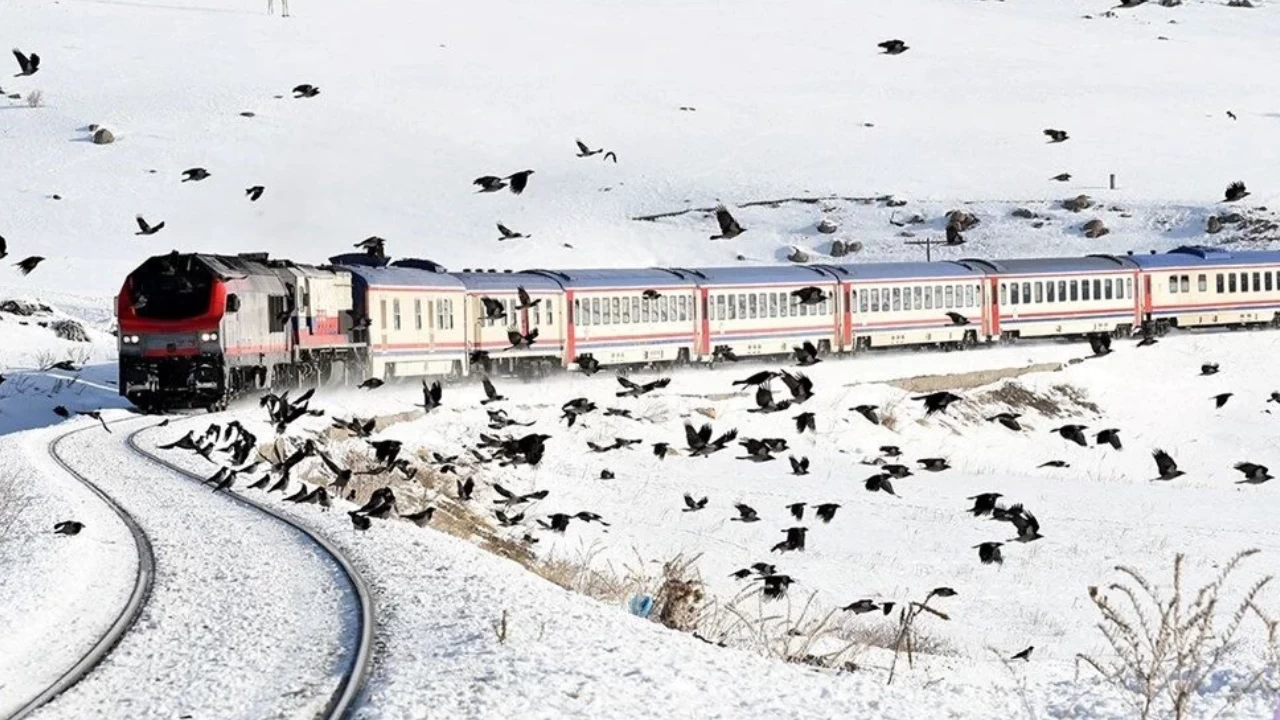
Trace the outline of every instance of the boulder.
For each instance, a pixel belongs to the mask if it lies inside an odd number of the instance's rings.
[[[116,140],[114,135],[108,128],[100,127],[93,132],[92,139],[93,144],[98,145],[105,145],[113,143]]]
[[[806,252],[798,247],[792,246],[789,251],[787,257],[790,262],[797,263],[806,263],[810,262],[810,255]]]
[[[952,210],[946,214],[947,226],[954,227],[961,232],[964,232],[975,226],[980,222],[978,218],[970,213],[960,210]]]
[[[1244,218],[1240,213],[1232,212],[1218,217],[1218,220],[1223,224],[1238,224],[1243,222]]]
[[[39,304],[28,301],[17,299],[10,299],[0,303],[0,312],[8,313],[21,316],[31,316],[41,312],[47,312],[47,307]]]
[[[1206,232],[1211,235],[1219,233],[1223,228],[1223,224],[1220,218],[1216,214],[1208,217]]]
[[[49,326],[56,336],[62,339],[74,342],[90,342],[91,340],[84,328],[80,323],[74,320],[66,319],[62,319],[51,322]]]
[[[924,224],[928,221],[923,215],[917,214],[913,214],[907,221],[908,224],[917,225]]]
[[[1092,239],[1107,235],[1110,231],[1100,219],[1095,218],[1084,224],[1082,227],[1085,237]]]
[[[1012,217],[1027,219],[1034,219],[1036,216],[1034,212],[1026,208],[1018,207],[1011,212]]]
[[[834,234],[838,229],[838,225],[829,219],[824,217],[817,225],[816,228],[819,233],[826,234]]]
[[[1094,204],[1093,200],[1087,195],[1082,194],[1070,199],[1063,200],[1061,204],[1063,208],[1073,212],[1079,212],[1085,209],[1091,208]]]
[[[1043,221],[1036,221],[1032,223],[1032,228],[1039,229],[1044,227],[1046,223]]]
[[[829,255],[836,258],[844,257],[850,253],[844,241],[840,240],[834,240],[829,251]]]

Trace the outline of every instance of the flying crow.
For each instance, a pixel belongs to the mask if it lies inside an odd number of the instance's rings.
[[[152,235],[163,229],[165,225],[163,221],[153,226],[148,223],[141,215],[137,215],[136,220],[139,230],[135,235],[144,236]]]
[[[1050,128],[1044,130],[1043,134],[1049,137],[1051,143],[1060,143],[1066,141],[1068,138],[1068,132]]]
[[[853,411],[857,412],[873,424],[877,425],[881,425],[881,420],[877,412],[879,406],[863,404],[852,408]]]
[[[945,391],[940,391],[921,396],[913,396],[911,399],[925,402],[926,411],[926,415],[931,415],[937,412],[941,412],[945,413],[949,405],[962,399],[962,398],[952,393]]]
[[[1243,182],[1237,181],[1230,184],[1225,191],[1225,202],[1233,202],[1242,199],[1250,194]]]
[[[1171,480],[1181,476],[1186,475],[1184,471],[1179,470],[1177,464],[1169,454],[1161,449],[1155,449],[1152,454],[1157,466],[1158,474],[1157,480]]]
[[[1000,549],[1002,543],[998,542],[985,542],[972,547],[979,550],[979,559],[984,564],[1003,564],[1003,558]]]
[[[710,236],[711,240],[722,239],[731,239],[736,237],[746,231],[733,217],[725,206],[721,205],[716,208],[715,215],[720,228],[720,234]]]
[[[910,48],[902,41],[898,39],[892,39],[879,43],[876,45],[884,50],[883,54],[896,55],[903,53]]]

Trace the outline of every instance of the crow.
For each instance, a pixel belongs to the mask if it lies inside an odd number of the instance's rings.
[[[199,167],[194,167],[186,170],[182,173],[184,177],[181,182],[198,181],[202,181],[211,175],[206,169]]]
[[[1060,460],[1050,460],[1038,466],[1040,468],[1048,467],[1059,468],[1066,468],[1071,466],[1067,462]]]
[[[1221,393],[1210,398],[1215,401],[1215,409],[1221,409],[1233,395],[1230,391],[1225,393]]]
[[[753,508],[742,503],[735,503],[734,506],[739,513],[739,517],[731,518],[731,521],[737,521],[747,523],[756,522],[760,520],[757,511]]]
[[[879,43],[876,45],[884,50],[883,54],[896,55],[903,53],[910,48],[902,41],[898,39],[892,39]]]
[[[418,527],[426,527],[430,522],[436,509],[429,506],[418,512],[404,515],[400,517],[411,522]]]
[[[611,161],[615,164],[617,164],[617,154],[613,151],[608,151],[603,155],[603,160],[607,161]]]
[[[958,326],[962,326],[970,324],[969,319],[963,315],[956,312],[952,311],[946,313],[947,317],[951,320],[952,325]]]
[[[783,530],[786,534],[786,539],[774,546],[770,552],[804,551],[807,531],[807,527],[794,527]]]
[[[1273,402],[1280,403],[1280,390],[1271,392],[1267,401],[1265,402],[1269,403]]]
[[[533,174],[534,170],[524,170],[512,174],[505,179],[509,181],[509,188],[512,193],[518,195],[522,193],[526,188],[529,176]]]
[[[523,521],[526,513],[522,512],[509,516],[503,510],[494,510],[495,517],[499,522],[500,526],[505,527],[512,527],[517,525]]]
[[[1010,660],[1022,660],[1028,662],[1030,661],[1031,655],[1034,649],[1034,646],[1030,646],[1025,649],[1017,653],[1010,658]]]
[[[923,467],[923,469],[932,472],[940,472],[951,468],[947,459],[943,458],[922,458],[917,460]]]
[[[1066,131],[1049,128],[1044,130],[1042,133],[1050,138],[1050,143],[1060,143],[1065,141],[1068,139],[1068,135]]]
[[[255,202],[260,199],[265,191],[265,187],[260,185],[245,189],[245,193],[251,202]]]
[[[503,224],[499,222],[496,226],[501,235],[498,239],[499,242],[512,239],[530,238],[531,236],[519,232],[515,232],[511,230]]]
[[[23,275],[29,275],[45,258],[41,256],[30,256],[15,264],[20,270]]]
[[[816,417],[814,413],[810,412],[806,412],[798,415],[793,418],[798,433],[803,434],[806,429],[816,433]]]
[[[423,403],[414,406],[424,408],[424,412],[429,413],[441,406],[443,387],[439,381],[435,381],[428,387],[425,378],[422,382]],[[486,395],[490,391],[486,386]],[[486,377],[485,382],[489,382]]]
[[[757,462],[761,462],[772,461],[776,459],[772,454],[772,448],[765,441],[748,438],[741,441],[739,444],[745,448],[747,455],[739,457],[738,459],[748,459]]]
[[[528,309],[536,306],[541,303],[542,299],[533,300],[523,286],[517,286],[518,303],[515,309],[520,310]]]
[[[591,354],[580,354],[574,358],[574,362],[583,374],[590,376],[600,371],[602,365]]]
[[[895,479],[901,479],[912,475],[910,469],[903,465],[899,464],[884,464],[880,467],[884,473]]]
[[[880,609],[878,605],[873,601],[869,599],[863,599],[855,602],[842,608],[843,611],[850,612],[857,614],[862,614],[875,611]]]
[[[1052,429],[1050,432],[1055,432],[1065,439],[1073,442],[1083,447],[1088,447],[1088,442],[1083,430],[1088,426],[1075,424],[1069,424],[1061,427]]]
[[[792,396],[793,401],[797,403],[803,403],[813,397],[813,385],[812,380],[802,373],[797,373],[793,374],[785,370],[780,373],[781,380],[788,388]]]
[[[755,396],[756,408],[747,410],[748,412],[757,413],[770,413],[785,410],[793,403],[789,400],[784,400],[780,402],[776,402],[772,392],[768,385],[758,385]]]
[[[715,216],[720,228],[720,234],[710,236],[710,240],[725,239],[733,239],[747,230],[741,226],[724,205],[719,205],[715,211]]]
[[[708,501],[708,497],[704,497],[696,501],[689,493],[684,493],[684,502],[686,507],[682,512],[695,512],[704,509],[707,505]]]
[[[557,533],[563,534],[568,528],[569,521],[573,516],[563,513],[554,513],[547,516],[547,520],[538,519],[538,524],[544,528]]]
[[[913,396],[911,399],[925,402],[926,411],[926,415],[931,415],[937,412],[941,412],[945,413],[950,404],[962,400],[962,398],[952,393],[945,391],[940,391],[921,396]]]
[[[567,424],[571,427],[575,424],[578,417],[594,411],[598,408],[594,403],[585,398],[576,398],[567,402],[562,406],[563,418],[567,420]]]
[[[760,371],[744,379],[733,381],[732,385],[736,386],[741,385],[751,385],[760,386],[765,385],[771,380],[778,377],[780,373],[773,371]]]
[[[818,305],[828,299],[828,295],[819,288],[814,286],[810,286],[790,292],[791,296],[797,299],[799,305]]]
[[[793,347],[793,353],[799,366],[803,367],[812,366],[822,361],[818,356],[818,350],[811,341],[805,341],[801,346]]]
[[[884,455],[888,457],[898,457],[901,455],[901,451],[898,446],[890,445],[880,446],[879,451]]]
[[[728,362],[737,362],[740,360],[729,345],[718,345],[713,348],[713,354],[712,358],[713,364],[715,361],[722,360]]]
[[[371,390],[376,389],[384,385],[384,381],[378,378],[368,378],[357,386],[360,389],[366,389]]]
[[[323,463],[334,476],[333,486],[342,491],[350,481],[353,475],[353,471],[348,468],[343,468],[335,463],[325,452],[317,450],[317,454],[321,459]]]
[[[1225,202],[1233,202],[1242,199],[1250,194],[1243,182],[1237,181],[1230,184],[1225,191]]]
[[[508,330],[508,339],[510,346],[505,350],[510,350],[529,349],[535,342],[539,334],[539,328],[534,328],[528,334],[523,334],[514,329]]]
[[[482,384],[486,397],[481,403],[483,405],[495,402],[506,400],[505,396],[499,395],[493,383],[487,376],[482,379]],[[437,396],[434,400],[438,407],[439,399]],[[435,387],[439,387],[438,382]]]
[[[507,317],[506,307],[502,301],[487,297],[480,297],[484,311],[484,320],[496,321]]]
[[[597,522],[606,527],[610,526],[610,523],[604,521],[600,515],[596,513],[588,511],[580,511],[572,517],[587,522]]]
[[[141,215],[137,215],[136,220],[139,230],[135,235],[144,236],[150,236],[160,231],[166,225],[163,221],[153,226],[148,223]]]
[[[736,439],[738,433],[736,429],[732,429],[724,433],[712,441],[712,426],[708,423],[704,424],[701,428],[696,430],[691,423],[686,422],[684,426],[686,435],[687,445],[693,456],[701,456],[706,457],[721,450],[730,442]]]
[[[297,503],[307,496],[309,492],[304,482],[293,495],[283,498],[284,501],[289,502]]]
[[[270,473],[266,473],[258,480],[248,486],[248,489],[265,489],[270,480]]]
[[[1144,328],[1141,339],[1136,344],[1137,347],[1144,347],[1156,344],[1158,341],[1154,335],[1148,330]]]
[[[592,150],[582,141],[579,139],[575,141],[579,150],[576,157],[584,158],[599,154],[603,152],[603,149]]]
[[[1118,434],[1119,429],[1105,429],[1097,434],[1096,441],[1098,445],[1106,444],[1110,444],[1114,449],[1118,450],[1122,449],[1122,444]]]
[[[295,99],[304,98],[313,98],[320,93],[320,88],[317,87],[310,84],[301,84],[294,87],[292,90]]]
[[[661,460],[670,452],[669,444],[664,442],[653,443],[653,454]]]
[[[1153,451],[1152,455],[1157,465],[1159,476],[1155,479],[1162,480],[1171,480],[1186,474],[1179,470],[1177,464],[1169,454],[1161,449],[1157,449]]]
[[[979,550],[979,559],[984,564],[1003,564],[1003,558],[1000,549],[1003,543],[997,542],[985,542],[972,547]]]
[[[600,480],[612,480],[616,478],[614,472],[606,468],[601,471],[600,476]]]
[[[2,236],[0,236],[0,259],[2,259],[8,255],[7,247],[7,243],[6,239]]]
[[[941,597],[945,598],[954,597],[959,594],[955,590],[949,587],[944,586],[942,587],[935,588],[926,596],[926,602],[933,597]]]
[[[995,421],[1009,429],[1015,431],[1021,431],[1022,427],[1017,419],[1022,415],[1018,413],[1003,412],[985,419],[989,422]]]
[[[1230,110],[1229,109],[1226,113],[1226,114],[1229,118],[1233,120],[1237,120],[1237,116]]]
[[[1218,363],[1202,363],[1200,376],[1207,376],[1217,374],[1220,369]]]
[[[1031,542],[1043,537],[1039,532],[1039,524],[1037,519],[1028,511],[1015,504],[1016,512],[1011,511],[1003,518],[1014,525],[1017,533],[1016,541],[1024,543]]]
[[[984,493],[966,498],[970,500],[974,500],[974,506],[969,510],[976,518],[985,515],[990,515],[995,508],[997,501],[1003,495],[999,493]]]
[[[881,491],[896,496],[891,483],[890,478],[887,474],[878,474],[870,477],[865,481],[865,490],[872,492]]]
[[[501,177],[493,176],[481,176],[472,182],[481,188],[478,192],[495,192],[508,187]]]
[[[58,405],[53,408],[53,412],[60,417],[65,418],[70,418],[71,414],[69,410],[64,406]]]
[[[69,536],[73,536],[78,534],[86,527],[83,523],[73,520],[61,521],[55,524],[54,529],[55,534],[59,534]]]
[[[807,504],[803,502],[796,502],[798,503],[793,503],[786,506],[791,516],[795,518],[798,521],[803,519],[804,510]]]
[[[642,298],[646,300],[653,301],[658,299],[663,295],[656,290],[651,289],[647,289],[642,292]]]
[[[473,478],[467,478],[465,481],[461,480],[456,480],[456,489],[458,499],[463,502],[468,502],[472,499],[475,485]]]
[[[1242,462],[1234,465],[1234,469],[1242,473],[1246,478],[1236,484],[1260,484],[1274,478],[1269,473],[1269,469],[1265,466],[1260,465],[1249,462]]]
[[[358,514],[357,512],[352,511],[347,513],[351,519],[352,524],[355,530],[362,531],[366,531],[370,529],[372,525],[371,520],[366,516]]]
[[[616,393],[616,397],[639,397],[659,389],[667,387],[671,381],[669,377],[656,380],[642,385],[634,382],[620,375],[616,379],[626,390],[620,391]]]
[[[33,53],[28,56],[15,47],[12,51],[20,67],[20,72],[13,77],[31,76],[39,71],[40,59],[37,53]]]
[[[77,411],[76,414],[82,416],[90,417],[98,421],[109,434],[111,431],[109,427],[99,411],[95,410],[89,411]]]
[[[881,420],[877,412],[879,406],[864,404],[851,409],[858,413],[874,425],[881,425]]]
[[[793,475],[801,476],[809,474],[810,460],[806,457],[802,457],[799,459],[790,455],[789,460],[792,470]]]
[[[815,515],[825,524],[833,520],[836,512],[842,505],[834,503],[824,503],[816,506]]]
[[[1070,173],[1062,173],[1051,178],[1051,180],[1061,182],[1066,182],[1071,180],[1072,176]]]
[[[788,588],[795,580],[787,575],[771,574],[763,577],[763,582],[762,595],[767,599],[778,599],[784,596]]]
[[[353,245],[353,247],[363,249],[367,255],[379,258],[385,258],[385,247],[386,239],[373,235]]]

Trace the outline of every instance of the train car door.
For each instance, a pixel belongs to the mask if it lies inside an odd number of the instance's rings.
[[[987,333],[989,337],[999,337],[1001,333],[1001,325],[1000,321],[1001,311],[999,285],[999,279],[994,277],[989,280],[988,289],[990,296],[989,306],[990,310],[990,321],[987,328]]]

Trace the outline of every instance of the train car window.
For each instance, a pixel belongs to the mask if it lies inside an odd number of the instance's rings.
[[[757,318],[757,294],[752,293],[748,295],[748,309],[749,313],[748,317],[753,319]]]
[[[943,286],[937,284],[934,288],[934,307],[939,309],[943,308],[944,302],[944,297]]]
[[[1043,287],[1044,282],[1038,281],[1034,283],[1034,301],[1038,304],[1044,302]]]
[[[542,325],[542,309],[544,304],[550,302],[550,300],[544,297],[543,302],[539,303],[532,308],[531,309],[532,323],[535,325]]]
[[[621,322],[624,324],[631,324],[631,306],[628,298],[622,298],[621,303]]]
[[[759,293],[758,296],[759,312],[759,316],[763,318],[767,317],[767,312],[768,294],[764,293]]]
[[[1066,280],[1057,281],[1057,302],[1066,302],[1068,298],[1067,285]]]
[[[1079,297],[1078,281],[1072,280],[1069,284],[1069,297],[1071,301],[1077,301]]]
[[[640,310],[640,322],[647,323],[651,322],[652,306],[653,302],[648,299],[642,299]],[[709,308],[710,319],[716,319],[716,300],[722,296],[717,296],[710,299]],[[721,302],[721,307],[724,305]]]
[[[440,299],[435,302],[435,328],[443,330],[453,328],[452,311],[452,300],[444,299]]]
[[[620,299],[615,297],[610,300],[611,316],[611,320],[612,324],[616,325],[621,323]]]
[[[1104,291],[1105,299],[1110,300],[1114,298],[1114,288],[1110,279],[1102,281],[1102,286]]]
[[[581,298],[575,298],[571,310],[573,322],[579,325],[585,325],[589,324],[589,318],[584,318],[582,312],[582,302]]]
[[[933,309],[933,287],[925,287],[923,290],[923,305],[924,309]]]
[[[903,311],[908,311],[912,309],[912,297],[911,288],[903,288],[902,294],[903,298],[902,307]]]
[[[1081,300],[1086,301],[1091,299],[1090,287],[1090,283],[1087,279],[1080,282],[1081,286]]]
[[[380,299],[380,329],[386,330],[388,326],[387,323],[387,307],[385,299]]]
[[[1020,304],[1021,297],[1019,291],[1018,284],[1013,282],[1009,298],[1010,304]]]
[[[597,326],[601,325],[600,302],[600,298],[590,298],[590,308],[591,324]]]
[[[270,295],[268,299],[269,327],[269,333],[284,332],[286,315],[285,312],[286,305],[284,296]]]
[[[768,305],[768,316],[775,319],[778,315],[778,309],[779,297],[777,293],[770,293],[767,295]]]
[[[422,317],[422,306],[421,299],[414,299],[415,330],[421,330],[423,326]]]
[[[1000,288],[1000,304],[1005,305],[1009,303],[1008,296],[1008,288],[1006,283],[1001,283]]]
[[[1199,274],[1197,277],[1197,290],[1202,293],[1207,291],[1207,276],[1204,274]]]
[[[954,286],[950,285],[944,286],[945,302],[946,309],[952,309],[954,306]]]
[[[1229,293],[1237,293],[1237,277],[1235,273],[1228,273],[1227,275],[1228,289]]]
[[[1265,287],[1265,291],[1269,292],[1273,290],[1273,286],[1272,275],[1270,272],[1264,272],[1263,275],[1264,283]]]
[[[1048,303],[1052,303],[1056,301],[1055,290],[1055,281],[1045,281],[1046,289],[1046,300]]]
[[[900,288],[893,288],[891,292],[892,294],[892,310],[897,311],[901,310],[901,293]]]
[[[553,319],[554,303],[551,299],[547,299],[545,307],[545,317],[546,325],[551,326],[553,323]]]
[[[865,313],[870,310],[870,297],[871,291],[864,289],[858,294],[859,308],[860,312]]]
[[[1261,278],[1261,273],[1257,272],[1253,272],[1253,291],[1258,292],[1262,290],[1262,287],[1260,282]]]
[[[978,294],[976,286],[971,285],[966,287],[966,299],[968,307],[978,307],[977,296]]]
[[[1183,293],[1190,293],[1190,279],[1188,275],[1183,275],[1180,279],[1180,291]]]
[[[925,293],[923,288],[919,287],[915,287],[913,290],[914,300],[914,306],[916,310],[923,309],[924,297]]]
[[[678,298],[679,316],[679,321],[686,322],[691,319],[689,298],[686,296],[681,296]]]
[[[879,312],[880,304],[879,289],[873,289],[869,291],[871,295],[870,306],[870,310],[873,312]]]
[[[747,305],[746,294],[739,293],[737,297],[738,311],[738,315],[740,319],[747,319]]]
[[[1101,286],[1102,282],[1099,278],[1092,281],[1093,287],[1093,298],[1096,300],[1102,299]]]
[[[1129,277],[1131,278],[1126,278],[1125,284],[1126,288],[1126,298],[1133,298],[1133,278]]]
[[[727,295],[727,301],[728,319],[733,320],[737,318],[737,308],[736,295]],[[657,318],[657,310],[655,307],[655,322]]]
[[[632,297],[630,301],[631,309],[631,323],[640,323],[640,301],[639,297]]]
[[[1225,291],[1225,285],[1224,276],[1220,273],[1216,273],[1216,291],[1219,295]]]

